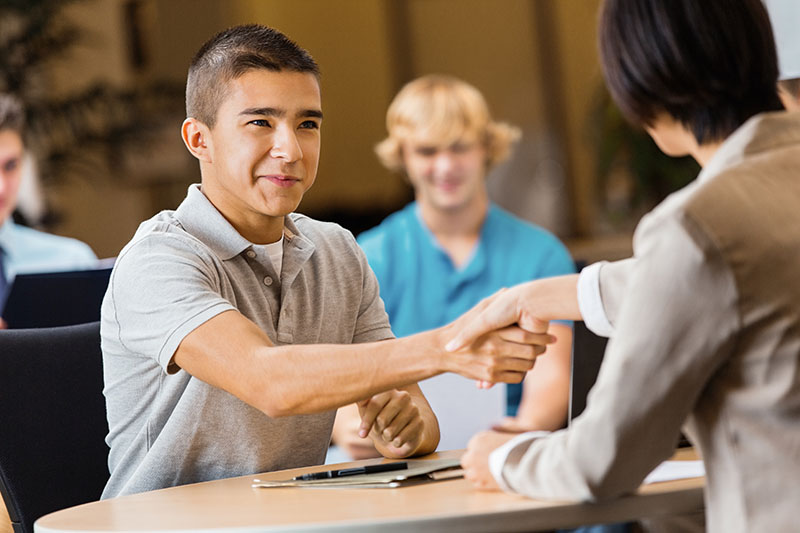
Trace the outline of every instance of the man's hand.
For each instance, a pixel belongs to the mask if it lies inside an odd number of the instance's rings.
[[[532,309],[528,309],[528,300],[532,299],[527,294],[531,284],[521,284],[508,289],[502,289],[493,295],[483,300],[452,324],[457,334],[447,345],[448,350],[455,351],[473,343],[490,333],[504,331],[508,326],[517,325],[524,331],[535,334],[545,334],[550,321],[536,316]],[[545,346],[538,346],[544,351]]]
[[[477,434],[469,441],[467,449],[461,459],[461,465],[464,470],[464,477],[480,490],[501,490],[491,473],[488,460],[490,453],[515,437],[516,433],[504,433],[493,431],[485,431]]]
[[[536,357],[545,352],[547,345],[555,342],[557,338],[547,333],[546,322],[543,331],[533,333],[516,326],[504,327],[495,331],[487,328],[488,332],[467,338],[456,347],[452,342],[447,347],[448,353],[443,362],[443,369],[476,380],[495,383],[495,382],[520,383],[528,371],[533,368]],[[465,326],[470,324],[476,308],[443,329],[444,335],[450,336],[462,331]]]
[[[0,317],[0,330],[5,329],[7,329],[7,325],[5,321]]]
[[[371,438],[359,436],[359,430],[361,426],[361,418],[356,404],[351,404],[338,409],[332,433],[332,439],[333,443],[343,449],[348,456],[355,460],[359,460],[371,458],[380,457],[381,453],[376,449]]]
[[[456,334],[446,346],[449,351],[455,351],[468,345],[490,332],[498,330],[514,324],[531,333],[543,333],[547,331],[549,321],[557,319],[570,320],[582,320],[577,297],[578,274],[561,276],[537,280],[517,285],[508,289],[503,289],[482,301],[453,324]]]
[[[413,397],[408,391],[396,389],[377,394],[367,399],[357,403],[361,419],[358,436],[363,438],[369,435],[376,447],[384,456],[397,458],[410,456],[418,452],[424,440],[426,424]],[[436,432],[438,444],[438,427]]]

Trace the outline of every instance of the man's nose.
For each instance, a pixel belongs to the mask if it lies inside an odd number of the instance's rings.
[[[446,173],[452,170],[455,164],[454,160],[453,155],[446,151],[442,151],[436,155],[433,162],[434,166],[434,170],[439,174]]]
[[[273,144],[270,150],[270,155],[275,158],[285,159],[288,162],[296,161],[304,157],[294,129],[288,126],[278,126],[273,137]]]

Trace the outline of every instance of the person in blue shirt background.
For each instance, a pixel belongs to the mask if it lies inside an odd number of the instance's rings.
[[[24,273],[47,272],[91,268],[97,266],[97,258],[89,246],[77,240],[48,234],[14,223],[11,216],[16,207],[25,151],[24,133],[25,129],[25,119],[23,107],[16,98],[7,94],[0,94],[0,310],[2,310],[10,283],[17,274]],[[5,323],[0,317],[0,329],[5,328]]]
[[[490,202],[486,186],[487,172],[507,157],[520,134],[518,128],[493,121],[482,93],[468,83],[448,75],[428,75],[410,82],[397,94],[387,113],[388,138],[375,148],[384,166],[405,174],[413,187],[416,200],[358,238],[377,277],[393,331],[398,338],[444,325],[464,313],[481,299],[506,286],[525,281],[574,272],[574,264],[565,246],[554,236],[542,228],[517,218]],[[549,331],[558,338],[521,384],[507,386],[507,418],[501,422],[508,430],[557,429],[565,424],[567,412],[572,332],[570,323],[554,323]],[[339,409],[333,435],[334,443],[353,458],[378,456],[369,439],[358,437],[360,420],[354,405]],[[439,417],[443,443],[447,442],[448,420]],[[419,383],[424,390],[432,390],[440,376]],[[436,413],[438,396],[425,393]],[[464,397],[450,397],[440,401],[459,403]],[[461,432],[469,435],[483,428],[474,426]],[[468,394],[482,394],[476,387],[469,386]]]

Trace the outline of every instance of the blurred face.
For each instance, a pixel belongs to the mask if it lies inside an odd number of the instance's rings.
[[[402,145],[402,153],[406,172],[415,191],[417,201],[425,207],[443,211],[454,210],[471,206],[474,201],[486,194],[485,185],[487,159],[485,147],[476,138],[463,138],[451,144],[444,144],[439,140],[418,132],[404,141]]]
[[[21,175],[22,160],[24,153],[24,147],[19,134],[11,130],[1,130],[0,135],[0,226],[11,215],[16,205]]]
[[[311,73],[275,72],[259,69],[250,71],[230,83],[229,94],[218,110],[216,125],[206,132],[206,144],[201,161],[205,161],[202,187],[205,194],[227,219],[245,236],[276,220],[282,225],[283,217],[296,209],[304,194],[314,184],[320,151],[321,101],[318,81]]]

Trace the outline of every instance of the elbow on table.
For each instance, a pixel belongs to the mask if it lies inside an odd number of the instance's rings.
[[[586,489],[584,501],[595,503],[603,503],[635,492],[638,485],[632,487],[627,483],[622,482],[618,477],[611,476],[607,476],[594,482],[587,481],[585,489]]]

